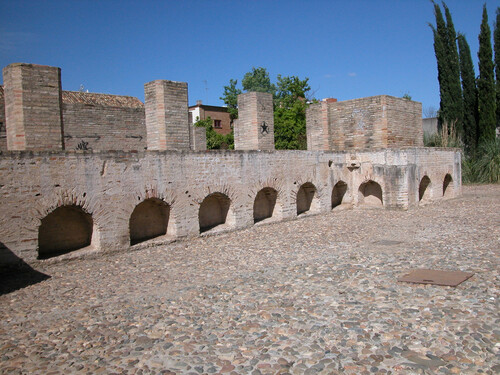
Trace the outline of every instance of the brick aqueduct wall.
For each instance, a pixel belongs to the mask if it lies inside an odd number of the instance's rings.
[[[272,105],[270,94],[244,93],[239,97],[240,117],[235,124],[235,151],[203,151],[203,134],[189,126],[187,110],[187,84],[169,81],[155,81],[145,84],[146,102],[144,108],[136,98],[64,92],[60,89],[60,73],[57,68],[26,64],[12,64],[4,69],[5,119],[8,151],[0,152],[0,260],[20,258],[29,263],[63,254],[68,257],[168,242],[174,239],[248,227],[255,224],[290,219],[340,208],[371,206],[400,209],[440,199],[453,197],[461,194],[461,155],[459,150],[422,148],[420,103],[384,96],[334,103],[324,102],[309,107],[307,117],[308,151],[274,151]],[[126,151],[80,150],[73,139],[78,133],[80,137],[92,135],[103,144],[115,137],[109,148],[121,147]],[[111,126],[101,130],[101,121]],[[50,86],[46,98],[44,85]]]

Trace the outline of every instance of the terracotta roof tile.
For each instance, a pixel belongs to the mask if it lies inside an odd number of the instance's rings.
[[[144,108],[144,104],[138,99],[134,97],[126,96],[122,96],[106,94],[91,93],[68,91],[62,91],[62,99],[63,103],[68,104],[83,104],[100,106],[113,107],[140,108]]]

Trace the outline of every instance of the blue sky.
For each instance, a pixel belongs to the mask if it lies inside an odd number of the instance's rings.
[[[83,1],[76,0],[44,1],[0,0],[0,64],[2,68],[12,62],[27,62],[61,67],[63,89],[77,91],[81,85],[92,92],[134,96],[144,100],[143,84],[156,79],[165,79],[188,82],[190,105],[201,99],[205,104],[222,105],[221,96],[225,85],[233,78],[240,82],[243,75],[254,67],[265,67],[274,82],[277,74],[308,77],[315,98],[333,97],[343,100],[382,94],[398,96],[408,93],[425,107],[439,107],[439,91],[432,33],[427,24],[434,21],[432,4],[429,0],[289,1],[125,1]],[[478,36],[481,20],[483,2],[470,0],[447,0],[456,29],[466,34],[477,67]],[[491,29],[500,1],[486,1]]]

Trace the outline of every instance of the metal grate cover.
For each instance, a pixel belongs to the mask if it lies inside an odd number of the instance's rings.
[[[417,269],[412,271],[397,280],[400,282],[416,283],[425,284],[429,284],[445,286],[451,286],[455,287],[461,283],[468,279],[474,275],[474,273],[470,273],[459,271],[447,271],[439,270],[421,269]]]

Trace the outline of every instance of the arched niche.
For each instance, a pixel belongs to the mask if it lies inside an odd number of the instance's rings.
[[[297,193],[296,199],[297,211],[297,215],[299,215],[310,211],[313,207],[313,203],[315,199],[317,199],[316,195],[317,191],[315,186],[311,182],[306,182],[300,187]]]
[[[419,186],[419,202],[426,202],[430,200],[430,193],[431,189],[430,188],[431,182],[430,178],[426,175],[421,179]]]
[[[132,245],[154,238],[167,234],[168,223],[170,214],[170,206],[162,200],[157,198],[150,198],[143,201],[137,205],[132,213],[129,221],[130,243]]]
[[[258,192],[254,201],[253,210],[254,223],[273,217],[275,209],[278,194],[276,190],[269,187],[267,187],[262,189]]]
[[[212,193],[206,197],[203,201],[200,206],[199,213],[199,221],[200,233],[202,233],[218,226],[226,223],[227,218],[231,203],[231,200],[225,194],[219,193]]]
[[[453,180],[452,176],[450,174],[446,174],[444,179],[443,182],[443,197],[448,198],[454,197],[453,196],[453,183],[452,185]]]
[[[57,208],[42,219],[38,232],[38,259],[44,259],[59,255],[83,248],[91,245],[93,232],[93,220],[91,215],[83,210],[82,207],[74,205],[65,205]]]
[[[383,198],[382,189],[380,185],[376,182],[370,179],[369,181],[362,183],[359,188],[359,205],[370,206],[375,207],[383,205]]]
[[[332,209],[336,207],[341,205],[343,202],[343,200],[348,188],[347,184],[343,181],[338,181],[335,185],[332,191],[331,203],[331,207]]]

